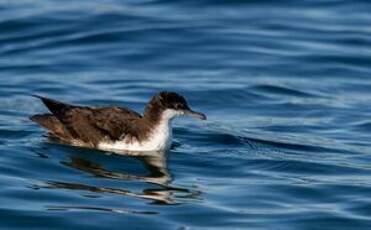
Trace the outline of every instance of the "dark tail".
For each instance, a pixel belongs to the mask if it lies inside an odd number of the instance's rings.
[[[41,96],[37,95],[31,95],[34,97],[41,99],[42,101],[49,110],[58,118],[59,118],[63,115],[66,110],[71,108],[74,107],[68,104],[64,103],[63,103],[59,101]],[[35,119],[37,119],[36,117]]]

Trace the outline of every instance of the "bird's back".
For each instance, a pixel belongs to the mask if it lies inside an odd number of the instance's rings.
[[[48,130],[49,133],[65,142],[92,147],[96,147],[101,141],[115,141],[120,139],[127,133],[133,134],[134,126],[141,117],[141,115],[134,111],[123,107],[102,107],[94,108],[90,107],[76,106],[64,103],[48,98],[36,96],[41,99],[48,109],[50,110],[51,114],[38,114],[31,117],[30,119]]]

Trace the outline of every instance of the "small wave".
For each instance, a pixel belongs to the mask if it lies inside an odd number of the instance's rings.
[[[23,130],[14,130],[4,129],[0,129],[0,138],[15,139],[21,139],[31,135],[34,132]]]
[[[218,131],[213,128],[202,132],[198,134],[194,133],[193,135],[187,135],[187,139],[197,142],[213,143],[215,145],[232,145],[239,146],[244,145],[251,149],[262,149],[266,148],[272,150],[291,150],[299,152],[331,153],[335,153],[354,154],[354,152],[343,148],[330,147],[330,146],[319,143],[316,145],[307,141],[307,144],[298,143],[297,140],[292,140],[285,138],[281,140],[273,139],[267,139],[269,138],[268,134],[266,139],[254,136],[254,134],[248,135],[243,135],[242,133],[238,133],[231,130],[227,131]],[[186,135],[188,131],[185,129],[179,129],[180,134]],[[259,134],[262,136],[265,134]]]
[[[251,86],[250,90],[260,93],[267,94],[283,95],[287,96],[306,97],[318,97],[318,95],[294,89],[288,87],[271,85],[257,85],[252,87]]]
[[[254,159],[250,161],[250,168],[253,170],[257,169],[271,172],[281,172],[286,174],[297,175],[306,175],[311,177],[317,175],[324,175],[328,176],[333,175],[337,176],[344,175],[362,175],[366,171],[360,168],[347,166],[348,165],[333,164],[322,162],[313,162],[301,160],[277,159]]]
[[[124,209],[99,207],[89,206],[62,206],[54,205],[50,205],[46,207],[48,211],[90,211],[105,212],[109,212],[123,214],[132,214],[149,215],[153,215],[158,214],[158,212],[148,211],[144,211],[128,210]]]
[[[355,124],[352,125],[352,128],[357,130],[360,131],[367,132],[371,132],[371,121],[362,121],[364,122],[359,122]]]

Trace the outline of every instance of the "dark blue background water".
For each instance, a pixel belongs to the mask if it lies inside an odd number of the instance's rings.
[[[367,1],[349,1],[333,0],[314,1],[194,0],[172,1],[168,0],[44,1],[0,1],[0,229],[7,229],[224,229],[370,229],[371,223],[371,17],[371,4]],[[178,91],[185,95],[193,108],[205,112],[210,120],[204,123],[188,119],[177,119],[174,124],[175,147],[166,155],[155,158],[121,156],[49,143],[43,131],[27,119],[29,115],[46,111],[40,102],[28,95],[35,93],[74,103],[89,105],[127,105],[141,112],[152,94],[162,90]]]

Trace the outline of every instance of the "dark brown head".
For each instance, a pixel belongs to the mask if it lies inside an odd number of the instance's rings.
[[[166,119],[171,119],[176,116],[183,115],[188,115],[202,120],[206,120],[206,116],[202,113],[193,111],[188,105],[184,97],[174,92],[161,92],[154,96],[148,104],[145,111],[145,115],[157,116],[161,116]]]

